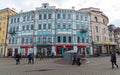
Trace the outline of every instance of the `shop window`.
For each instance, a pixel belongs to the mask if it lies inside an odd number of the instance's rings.
[[[59,48],[58,50],[58,54],[62,55],[62,48]]]

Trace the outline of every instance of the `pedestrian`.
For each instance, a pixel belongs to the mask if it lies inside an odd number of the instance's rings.
[[[21,58],[19,54],[17,52],[15,56],[16,61],[16,65],[20,64],[20,58]]]
[[[34,64],[34,53],[32,51],[31,56],[32,64]]]
[[[54,52],[52,52],[51,57],[54,58]]]
[[[33,54],[29,53],[28,58],[28,64],[31,64],[32,55]]]
[[[50,52],[48,50],[47,52],[47,56],[49,59],[50,55]]]
[[[76,57],[77,59],[77,63],[79,67],[81,64],[81,56],[79,52],[78,52]]]
[[[76,53],[74,53],[72,57],[72,64],[73,66],[76,62],[77,65],[76,57]]]
[[[39,56],[40,60],[42,59],[42,53],[40,52],[38,56]]]
[[[115,64],[118,69],[118,65],[116,64],[117,60],[115,52],[112,52],[111,57],[112,68],[113,70]]]

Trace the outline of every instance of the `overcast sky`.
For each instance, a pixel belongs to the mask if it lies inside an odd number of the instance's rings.
[[[27,11],[31,10],[35,10],[36,7],[41,7],[41,3],[49,3],[49,5],[54,6],[56,6],[56,8],[71,9],[72,6],[74,6],[76,10],[78,10],[82,8],[94,7],[99,8],[100,8],[101,12],[102,11],[108,16],[109,20],[109,24],[113,24],[120,27],[120,0],[0,0],[0,9],[3,9],[9,7],[7,8],[12,8],[16,9],[17,12],[21,11],[19,10]]]

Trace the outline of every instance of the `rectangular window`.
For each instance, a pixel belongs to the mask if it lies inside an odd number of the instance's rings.
[[[14,44],[14,37],[12,40],[12,44]]]
[[[49,23],[48,25],[48,29],[51,29],[51,24]]]
[[[64,23],[63,25],[63,29],[66,29],[66,24]]]
[[[39,37],[38,37],[38,41],[39,43],[41,38]]]
[[[80,37],[77,37],[77,41],[79,44],[80,41]]]
[[[42,25],[40,23],[38,29],[42,29]]]
[[[71,24],[68,24],[68,29],[71,29]]]
[[[46,29],[46,24],[43,24],[43,29]]]
[[[26,39],[26,44],[28,44],[28,39]]]
[[[98,42],[99,40],[99,36],[96,36],[97,40]]]
[[[30,19],[30,16],[27,16],[27,21],[31,20]]]
[[[84,37],[82,37],[82,43],[86,42],[85,41]]]
[[[60,19],[60,14],[58,13],[57,15],[57,19]]]
[[[79,16],[80,15],[76,14],[76,20],[80,19],[79,18]]]
[[[98,32],[98,26],[96,26],[96,32]]]
[[[31,30],[35,29],[34,28],[34,25],[31,25]]]
[[[23,16],[23,21],[26,21],[26,16]]]
[[[33,14],[32,16],[31,14],[31,20],[35,19],[34,18]]]
[[[25,30],[25,26],[22,26],[22,30],[24,31]]]
[[[64,35],[63,40],[64,44],[66,41],[66,37]]]
[[[71,15],[69,13],[68,15],[68,19],[71,19]]]
[[[15,44],[17,44],[17,38],[15,41]]]
[[[81,14],[81,21],[83,21],[83,16]]]
[[[63,19],[66,19],[66,14],[63,14]]]
[[[17,26],[16,30],[17,29],[16,31],[19,31],[19,27]]]
[[[69,44],[71,41],[71,37],[69,37]]]
[[[49,44],[51,42],[51,38],[49,36],[48,40]]]
[[[47,19],[47,17],[45,13],[44,15],[44,19]]]
[[[39,20],[43,19],[42,18],[42,14],[39,15]]]
[[[11,23],[13,23],[13,19],[11,19]]]
[[[19,20],[21,19],[17,18],[17,22],[19,22]]]
[[[51,14],[49,14],[48,17],[48,19],[51,19]]]
[[[60,29],[60,23],[58,23],[57,28]]]
[[[43,43],[46,43],[46,37],[43,37]]]
[[[24,42],[24,38],[22,38],[22,45]]]
[[[29,30],[29,25],[27,25],[27,30]]]
[[[13,27],[13,31],[15,31],[15,27]]]
[[[16,18],[14,18],[14,23],[16,23]]]
[[[60,36],[58,36],[58,42],[60,42]]]
[[[85,17],[85,21],[88,21],[88,19],[86,15]]]

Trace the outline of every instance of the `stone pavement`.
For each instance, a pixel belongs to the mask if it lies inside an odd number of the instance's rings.
[[[93,58],[88,58],[89,62],[90,61],[89,63],[85,63],[80,66],[75,65],[71,65],[71,63],[62,61],[61,58],[47,59],[41,60],[37,59],[35,60],[35,64],[27,64],[27,60],[28,59],[24,58],[21,60],[21,64],[19,65],[15,65],[15,60],[12,58],[0,58],[0,75],[120,75],[120,68],[111,69],[113,68],[111,68],[110,57],[91,57]],[[116,57],[118,58],[118,62],[117,62],[120,67],[120,56]],[[63,63],[60,63],[61,62]]]

